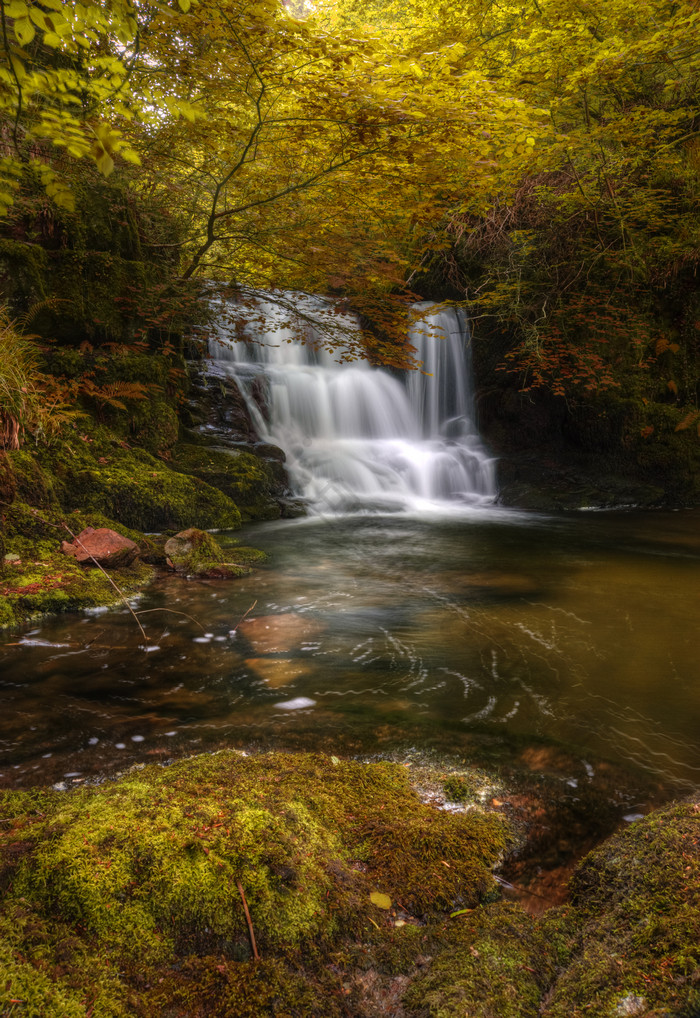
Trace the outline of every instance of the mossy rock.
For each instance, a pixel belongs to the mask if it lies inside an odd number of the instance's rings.
[[[24,556],[19,561],[6,564],[0,586],[4,609],[0,614],[0,626],[15,626],[43,614],[71,611],[122,603],[123,598],[135,594],[149,584],[153,577],[153,569],[138,560],[128,567],[113,570],[110,577],[118,587],[118,591],[101,570],[85,568],[59,550],[50,550],[46,544],[35,545],[25,544]]]
[[[461,1018],[465,1014],[479,1018],[618,1018],[622,1015],[636,1015],[640,1018],[691,1018],[700,1013],[700,862],[697,847],[700,836],[700,803],[690,802],[661,809],[612,836],[582,862],[571,881],[571,904],[547,911],[539,919],[526,914],[518,906],[499,903],[454,917],[461,925],[457,932],[449,928],[442,950],[428,970],[414,981],[404,999],[407,1014],[420,1018]]]
[[[58,550],[63,540],[69,540],[87,527],[104,528],[115,530],[136,543],[139,547],[140,556],[146,561],[153,562],[164,561],[162,550],[156,542],[139,531],[125,526],[97,512],[65,512],[58,508],[49,509],[29,505],[16,501],[5,509],[5,531],[8,548],[23,558],[31,557],[38,558],[42,553],[51,554]]]
[[[592,1013],[609,1018],[624,1013],[624,1000],[639,999],[639,1014],[666,1014],[687,1017],[700,1014],[700,807],[696,801],[661,809],[612,836],[582,862],[572,881],[572,906],[566,919],[572,929],[571,958],[555,984],[543,1014],[550,1018],[581,1018]]]
[[[515,904],[499,903],[454,917],[446,934],[442,952],[425,973],[414,981],[404,1000],[407,1015],[423,1018],[518,1018],[539,1018],[542,997],[555,978],[558,959],[557,942],[548,937],[539,922]]]
[[[26,1018],[148,1018],[155,1014],[262,1018],[267,1015],[294,1018],[348,1018],[343,977],[353,944],[391,944],[398,935],[389,914],[373,905],[369,895],[378,888],[391,897],[424,902],[424,919],[442,917],[443,902],[468,900],[474,907],[494,886],[490,868],[505,848],[508,834],[499,818],[474,812],[457,818],[422,805],[411,788],[405,768],[389,764],[363,764],[316,755],[273,754],[256,757],[224,752],[161,768],[149,767],[113,782],[60,795],[52,791],[12,792],[0,796],[5,826],[0,845],[0,883],[4,890],[0,911],[0,996],[23,1000]],[[424,855],[421,832],[428,828],[441,851]],[[261,961],[253,961],[245,898]],[[411,926],[406,931],[411,953],[422,945]]]
[[[241,515],[235,503],[222,492],[199,479],[176,472],[144,450],[130,448],[104,429],[92,428],[88,433],[77,432],[59,448],[55,447],[40,452],[42,464],[51,471],[60,486],[60,501],[64,507],[103,515],[122,524],[141,531],[180,530],[184,527],[195,526],[205,529],[237,529],[241,524]]]
[[[172,450],[172,465],[174,469],[199,478],[222,491],[233,499],[248,519],[278,519],[282,510],[272,494],[277,484],[270,464],[248,451],[225,451],[205,446],[180,442]]]
[[[194,528],[190,528],[169,539],[163,548],[168,561],[177,572],[192,577],[232,579],[246,575],[251,571],[242,565],[224,560],[224,552],[216,540],[207,532]]]

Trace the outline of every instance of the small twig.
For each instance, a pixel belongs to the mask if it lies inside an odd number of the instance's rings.
[[[145,614],[152,612],[163,611],[182,616],[190,620],[200,627],[205,632],[205,628],[197,619],[186,613],[164,607],[140,610],[134,614],[138,615]]]
[[[241,882],[237,881],[237,887],[242,900],[244,910],[248,926],[249,933],[254,959],[259,960],[260,956],[257,948],[253,926],[244,891]]]
[[[253,611],[257,604],[257,598],[250,607],[238,621],[231,632],[235,632],[240,625],[252,611]]]

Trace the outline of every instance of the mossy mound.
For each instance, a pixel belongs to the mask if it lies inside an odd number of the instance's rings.
[[[162,550],[155,541],[98,513],[64,512],[60,509],[30,506],[16,500],[11,505],[2,507],[4,552],[14,558],[4,563],[0,591],[3,595],[0,610],[0,627],[18,625],[40,614],[75,610],[119,603],[120,595],[104,574],[96,569],[81,565],[60,550],[61,543],[88,527],[113,529],[137,543],[141,559],[128,567],[111,571],[112,578],[124,595],[130,596],[142,589],[151,581],[154,572],[144,562],[153,564],[165,559]]]
[[[245,518],[253,520],[274,519],[281,516],[280,506],[272,493],[276,483],[271,466],[251,453],[243,451],[223,451],[200,445],[180,442],[172,449],[172,467],[185,474],[197,477],[228,495],[240,508]]]
[[[405,997],[407,1014],[418,1018],[482,1018],[539,1018],[543,996],[554,980],[557,969],[558,944],[535,918],[514,904],[498,903],[486,909],[479,909],[470,914],[456,916],[442,945],[442,951],[424,975],[415,980]]]
[[[186,576],[195,577],[228,579],[240,577],[248,574],[250,570],[244,566],[234,562],[225,561],[223,549],[211,535],[195,528],[190,528],[170,538],[166,543],[164,550],[170,565],[179,573]]]
[[[405,932],[410,958],[423,943],[416,921],[396,929],[391,913],[371,903],[370,894],[378,890],[416,911],[422,921],[439,920],[452,905],[474,906],[495,887],[490,869],[506,847],[507,834],[500,817],[473,812],[458,817],[423,806],[411,789],[405,768],[391,764],[365,765],[312,754],[249,756],[226,752],[185,761],[165,769],[148,767],[116,782],[60,794],[53,792],[10,792],[2,796],[3,833],[0,842],[0,886],[5,890],[1,908],[0,1001],[21,1000],[26,1018],[110,1018],[153,1015],[190,1016],[324,1018],[364,1013],[348,1008],[346,978],[353,951],[366,941],[399,968],[407,964],[397,943]],[[244,898],[262,961],[253,961]]]
[[[526,915],[519,907],[500,903],[460,916],[461,928],[451,934],[431,967],[414,981],[405,998],[406,1012],[415,1018],[535,1018],[619,1018],[626,1015],[642,1018],[694,1018],[700,1011],[700,804],[689,803],[661,809],[611,837],[585,859],[572,879],[572,904],[548,911],[539,919]]]
[[[571,958],[557,982],[544,1013],[548,1018],[581,1018],[585,1015],[613,1016],[622,1014],[692,1016],[700,1013],[700,803],[679,804],[653,813],[612,837],[585,859],[572,880],[572,907],[566,918],[571,930]]]
[[[131,448],[105,429],[92,426],[88,430],[78,429],[60,446],[41,449],[37,454],[40,466],[54,478],[58,500],[64,508],[98,513],[139,531],[179,530],[189,526],[197,526],[203,529],[237,529],[241,523],[241,515],[236,505],[227,495],[197,478],[176,472],[143,449]]]
[[[43,552],[51,553],[57,550],[63,540],[68,540],[87,527],[115,529],[124,536],[134,541],[139,547],[141,557],[149,560],[159,553],[157,543],[138,531],[118,523],[100,513],[75,510],[69,513],[56,508],[37,507],[16,501],[3,510],[5,535],[10,549],[22,557]]]
[[[101,570],[83,566],[59,550],[51,551],[45,546],[36,547],[27,542],[21,559],[5,563],[0,586],[0,627],[18,625],[41,614],[63,612],[120,603],[123,599],[121,595],[130,596],[141,590],[152,580],[154,569],[138,560],[128,567],[111,570],[110,576],[118,591]],[[13,545],[11,540],[7,545],[11,549]]]

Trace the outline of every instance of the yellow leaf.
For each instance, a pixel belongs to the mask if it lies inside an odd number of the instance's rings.
[[[390,897],[386,894],[374,891],[370,895],[370,900],[375,906],[385,910],[390,909],[392,903]]]
[[[111,156],[104,148],[100,147],[97,151],[95,157],[95,161],[100,171],[105,177],[110,175],[114,168],[114,161]]]
[[[6,6],[5,11],[7,16],[14,19],[26,17],[28,16],[29,10],[27,4],[21,0],[13,0]]]
[[[14,32],[17,39],[21,46],[29,45],[35,36],[35,29],[29,18],[22,18],[14,22]]]
[[[43,42],[47,45],[53,48],[57,48],[61,45],[61,41],[60,37],[56,34],[52,32],[46,32],[43,37]]]
[[[181,9],[183,13],[187,13],[191,6],[191,0],[178,0],[178,4]]]

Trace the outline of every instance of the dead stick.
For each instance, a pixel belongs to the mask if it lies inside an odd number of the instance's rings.
[[[205,632],[205,627],[194,617],[186,613],[163,607],[159,607],[156,608],[140,610],[135,614],[140,615],[155,612],[162,611],[181,616],[190,620],[200,627]]]
[[[240,625],[252,611],[253,611],[257,604],[257,598],[250,607],[238,621],[231,632],[235,632]]]
[[[254,931],[252,922],[246,899],[242,885],[240,881],[237,882],[237,887],[242,900],[244,910],[248,926],[250,939],[254,958],[259,961],[260,956],[257,949]]]

